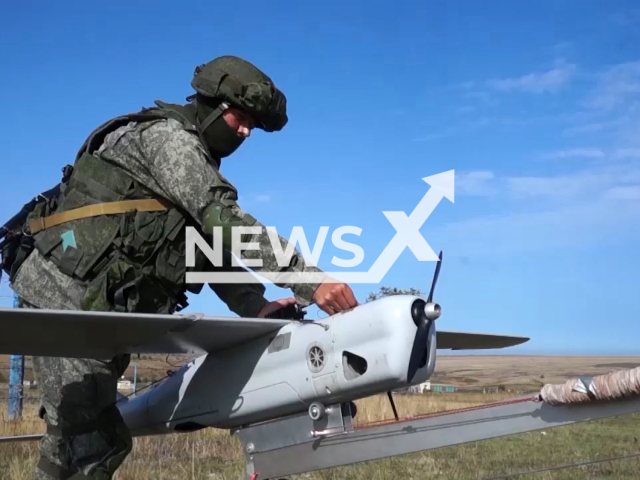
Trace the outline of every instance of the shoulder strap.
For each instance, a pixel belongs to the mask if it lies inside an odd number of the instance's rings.
[[[168,117],[160,111],[155,109],[143,109],[141,112],[123,115],[109,120],[101,125],[92,132],[82,145],[76,157],[76,160],[82,156],[85,152],[92,154],[96,150],[102,145],[106,136],[110,133],[131,122],[141,122],[160,119]]]
[[[111,119],[101,125],[93,131],[85,141],[78,152],[76,159],[79,159],[86,152],[91,154],[99,148],[103,143],[106,136],[110,133],[131,122],[142,122],[154,120],[171,118],[182,123],[185,129],[197,134],[205,146],[207,153],[206,144],[203,140],[201,133],[197,127],[196,108],[194,104],[183,105],[167,103],[159,100],[155,100],[156,107],[143,108],[140,112],[128,114]],[[208,154],[210,161],[219,169],[221,164],[220,160]]]
[[[154,110],[167,116],[183,123],[185,129],[195,132],[198,132],[197,124],[196,109],[192,104],[185,105],[173,104],[168,103],[158,100],[154,102],[158,107],[157,109],[148,109],[150,110]]]

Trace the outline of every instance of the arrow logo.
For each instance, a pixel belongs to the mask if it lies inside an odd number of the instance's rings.
[[[375,284],[381,280],[404,250],[408,246],[419,261],[438,261],[439,258],[420,233],[420,229],[444,196],[454,203],[454,169],[421,179],[431,186],[409,217],[401,211],[383,213],[396,230],[395,236],[370,269],[368,273],[378,279]]]

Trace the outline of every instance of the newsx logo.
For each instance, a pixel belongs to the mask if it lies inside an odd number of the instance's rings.
[[[368,271],[312,272],[269,272],[262,270],[262,259],[243,258],[242,251],[261,249],[257,242],[242,242],[242,235],[262,233],[262,226],[250,227],[240,226],[232,228],[232,252],[235,257],[241,258],[245,267],[257,269],[259,276],[273,283],[319,283],[326,280],[327,276],[346,283],[379,283],[407,246],[419,261],[439,261],[438,257],[419,231],[422,226],[444,197],[454,203],[454,170],[450,170],[421,179],[431,186],[408,217],[404,211],[382,212],[396,230],[395,235]],[[298,243],[306,264],[316,266],[330,227],[321,227],[312,253],[310,252],[306,236],[302,227],[294,227],[287,248],[283,250],[275,227],[265,227],[279,267],[284,268],[290,265],[291,258]],[[211,244],[206,240],[192,227],[186,227],[186,265],[192,269],[195,265],[195,247],[199,248],[212,264],[217,267],[223,266],[223,236],[222,227],[214,227]],[[186,275],[186,283],[263,283],[260,279],[250,272],[243,271],[225,272],[206,272],[188,271]],[[354,254],[354,258],[347,260],[333,257],[332,263],[337,266],[347,268],[357,267],[364,258],[364,251],[359,245],[343,241],[342,236],[346,234],[360,235],[362,229],[354,226],[341,226],[334,231],[331,238],[334,246]],[[240,265],[234,257],[233,261],[235,266]]]

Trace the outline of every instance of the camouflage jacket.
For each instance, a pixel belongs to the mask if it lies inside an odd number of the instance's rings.
[[[159,196],[170,201],[187,214],[198,224],[202,226],[202,211],[213,203],[222,202],[227,206],[232,203],[235,217],[242,218],[246,215],[236,203],[237,197],[236,190],[221,174],[216,166],[209,161],[198,136],[185,129],[183,124],[173,119],[160,119],[138,123],[132,122],[107,135],[102,145],[95,154],[104,160],[123,169],[130,177]],[[77,308],[86,292],[86,286],[62,273],[50,262],[34,251],[20,268],[12,287],[27,301],[43,308]],[[263,285],[212,284],[211,287],[232,311],[242,316],[254,316],[267,302],[263,295],[264,289]],[[251,241],[259,243],[261,250],[244,252],[244,258],[262,258],[262,267],[253,269],[257,271],[280,271],[268,236],[263,228],[261,234],[252,236]],[[278,284],[284,288],[290,288],[299,302],[309,304],[317,284]],[[296,249],[293,265],[289,271],[304,272],[321,272],[317,268],[306,265]],[[280,237],[281,245],[286,248],[287,241]],[[259,223],[249,222],[255,226],[265,227]]]

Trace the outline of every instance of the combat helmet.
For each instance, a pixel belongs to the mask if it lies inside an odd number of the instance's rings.
[[[288,120],[286,109],[286,97],[275,85],[271,79],[254,65],[243,59],[236,56],[221,56],[207,63],[196,67],[191,85],[200,95],[208,99],[219,100],[244,111],[251,115],[255,122],[255,126],[267,132],[279,131],[285,126]]]

